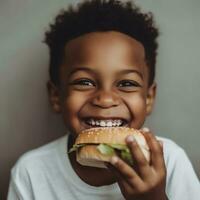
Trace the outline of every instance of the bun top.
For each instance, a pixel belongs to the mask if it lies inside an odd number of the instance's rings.
[[[125,127],[96,127],[98,128],[94,128],[86,129],[79,133],[79,134],[76,140],[75,144],[87,144],[85,143],[92,144],[98,144],[102,143],[107,144],[122,144],[126,145],[125,139],[128,135],[132,135],[136,140],[139,145],[144,148],[148,150],[149,150],[149,148],[143,135],[140,131],[133,128]]]

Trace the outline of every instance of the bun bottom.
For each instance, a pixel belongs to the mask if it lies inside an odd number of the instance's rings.
[[[101,154],[99,150],[95,147],[97,147],[97,145],[88,145],[79,149],[76,154],[76,158],[78,163],[84,166],[96,167],[101,168],[107,168],[104,162],[109,162],[112,156],[117,154],[108,155],[102,154]]]
[[[86,145],[88,146],[81,147],[76,153],[76,159],[78,163],[84,166],[87,166],[101,168],[107,168],[107,165],[106,167],[105,162],[110,162],[111,157],[113,156],[117,156],[117,154],[115,153],[111,155],[106,155],[101,153],[97,148],[98,145]],[[144,155],[148,162],[150,162],[150,155],[149,151],[143,148],[141,148],[142,151]]]

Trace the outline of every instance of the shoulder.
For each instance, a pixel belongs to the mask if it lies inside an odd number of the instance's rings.
[[[57,152],[59,148],[59,147],[63,145],[63,142],[65,142],[67,137],[66,135],[53,141],[40,147],[33,150],[31,150],[22,155],[17,162],[17,164],[24,162],[27,163],[31,162],[33,160],[39,160],[43,159],[47,157],[47,158],[51,155]]]
[[[29,151],[23,154],[17,161],[11,171],[12,176],[15,176],[12,178],[16,178],[30,173],[30,171],[35,171],[39,168],[43,168],[43,166],[51,163],[54,162],[54,161],[59,154],[59,151],[66,143],[65,144],[67,137],[66,135],[53,141],[36,149],[32,150]]]
[[[156,137],[157,139],[163,142],[163,147],[164,153],[168,155],[169,154],[173,154],[173,155],[177,153],[179,154],[180,153],[184,152],[184,149],[180,146],[174,141],[171,139],[165,137],[157,136]]]
[[[157,139],[162,141],[163,143],[163,149],[164,157],[167,168],[171,168],[175,166],[178,162],[185,163],[186,165],[191,164],[189,159],[184,149],[171,139],[159,136],[156,136]]]
[[[156,137],[157,139],[161,141],[163,141],[163,143],[167,149],[168,148],[171,147],[173,149],[178,149],[176,148],[181,149],[182,149],[178,144],[171,139],[165,137],[157,136]]]
[[[185,200],[188,199],[195,200],[198,195],[199,197],[200,193],[200,184],[191,162],[186,153],[184,149],[170,139],[169,139],[162,137],[157,137],[157,139],[163,141],[163,145],[164,157],[167,171],[166,190],[167,193],[170,198],[175,199],[181,199]],[[179,189],[177,191],[177,187],[178,185]]]
[[[173,177],[173,181],[174,179],[181,180],[184,176],[184,181],[186,181],[186,179],[188,183],[192,182],[195,183],[195,181],[198,185],[199,186],[197,177],[191,162],[187,154],[183,148],[170,139],[169,139],[162,137],[157,137],[157,139],[163,141],[163,146],[164,158],[167,170],[168,176],[169,179]]]

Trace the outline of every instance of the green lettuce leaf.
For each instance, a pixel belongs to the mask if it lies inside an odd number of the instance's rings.
[[[118,144],[99,144],[97,147],[98,150],[103,154],[110,155],[114,154],[115,150],[115,149],[120,151],[120,155],[122,159],[128,163],[128,164],[133,165],[133,160],[129,149],[126,145]]]
[[[121,154],[122,159],[129,163],[131,165],[133,165],[133,161],[130,151],[129,152],[127,151],[122,150],[120,156]]]
[[[72,148],[67,152],[70,153],[77,150],[77,149],[86,145],[87,144],[76,144],[72,146]]]
[[[129,148],[125,145],[121,144],[106,144],[115,149],[122,150],[127,149]]]
[[[106,144],[99,144],[97,147],[97,148],[101,153],[106,155],[110,155],[114,154],[114,149],[110,146]]]
[[[133,162],[131,154],[129,149],[126,145],[118,144],[99,144],[97,147],[97,148],[102,154],[109,155],[113,155],[115,153],[115,149],[116,150],[120,151],[120,155],[122,159],[126,161],[128,164],[133,165]],[[77,145],[73,145],[73,147],[67,152],[70,153],[74,151],[77,151],[78,149],[79,148],[87,145],[91,145],[89,144],[75,144]]]

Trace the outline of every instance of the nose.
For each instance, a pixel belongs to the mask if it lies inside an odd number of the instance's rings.
[[[120,103],[120,99],[118,95],[114,93],[115,92],[101,90],[101,91],[98,92],[92,100],[92,105],[94,105],[102,108],[106,108],[118,106]]]

